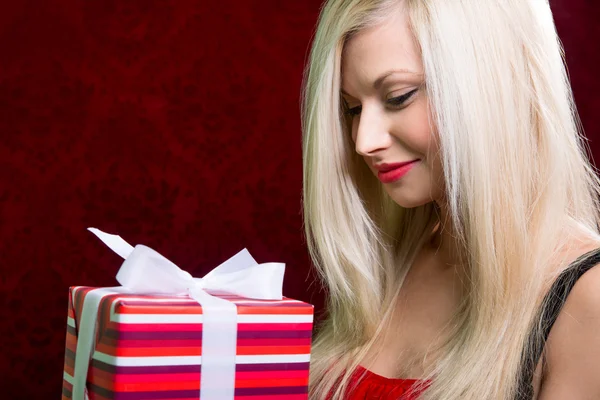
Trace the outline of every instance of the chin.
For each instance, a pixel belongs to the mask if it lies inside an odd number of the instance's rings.
[[[396,193],[390,193],[389,195],[395,203],[402,207],[407,209],[419,207],[428,204],[432,202],[432,199],[428,197],[412,196],[403,196]]]

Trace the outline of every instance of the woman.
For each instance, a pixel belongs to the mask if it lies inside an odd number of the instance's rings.
[[[600,184],[586,154],[551,12],[547,0],[328,0],[322,8],[305,76],[303,97],[304,217],[310,254],[328,290],[328,317],[317,332],[311,364],[311,398],[349,399],[354,398],[485,399],[539,398],[543,400],[600,398],[600,337],[593,333],[600,329],[600,267],[599,203]]]

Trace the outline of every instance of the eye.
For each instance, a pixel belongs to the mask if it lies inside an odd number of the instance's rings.
[[[410,91],[400,96],[394,97],[387,100],[386,103],[392,107],[402,109],[404,104],[418,91],[418,88]],[[350,108],[345,100],[344,103],[344,114],[351,116],[355,116],[360,114],[362,110],[362,106],[357,106]]]
[[[350,108],[349,109],[347,105],[345,107],[345,111],[344,111],[346,115],[354,116],[359,115],[362,109],[362,106],[357,106]]]
[[[387,103],[395,107],[397,107],[401,106],[415,94],[418,90],[419,89],[414,89],[407,93],[387,100]]]
[[[362,110],[362,106],[357,106],[350,108],[347,101],[346,100],[342,98],[343,112],[346,115],[354,116],[360,114],[361,110]]]

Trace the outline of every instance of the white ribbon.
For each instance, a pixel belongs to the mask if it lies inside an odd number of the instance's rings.
[[[95,289],[86,294],[78,326],[78,338],[77,342],[72,399],[83,400],[86,395],[86,382],[92,351],[94,346],[98,309],[101,299],[108,294],[121,293],[175,295],[187,294],[202,306],[203,317],[200,397],[204,400],[222,400],[234,398],[237,327],[237,309],[235,304],[207,293],[205,290],[228,293],[248,298],[271,300],[281,300],[285,263],[268,263],[258,264],[245,248],[201,278],[195,278],[163,256],[149,247],[142,245],[133,247],[119,236],[105,233],[95,228],[87,228],[115,252],[125,259],[115,279],[123,286],[110,288]]]

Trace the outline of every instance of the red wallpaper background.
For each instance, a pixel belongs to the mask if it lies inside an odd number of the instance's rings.
[[[56,399],[61,389],[68,290],[69,285],[113,286],[121,260],[85,229],[90,225],[121,236],[133,244],[143,243],[157,250],[197,277],[246,246],[259,262],[278,261],[287,263],[284,294],[315,304],[317,313],[322,312],[323,294],[313,276],[302,233],[301,206],[301,142],[299,100],[302,73],[321,0],[124,1],[24,0],[0,3],[0,321],[0,392],[5,399]],[[598,75],[600,28],[600,3],[578,0],[554,0],[553,7],[566,52],[577,102],[594,153],[599,154],[600,146],[592,140],[599,134],[600,80]]]

